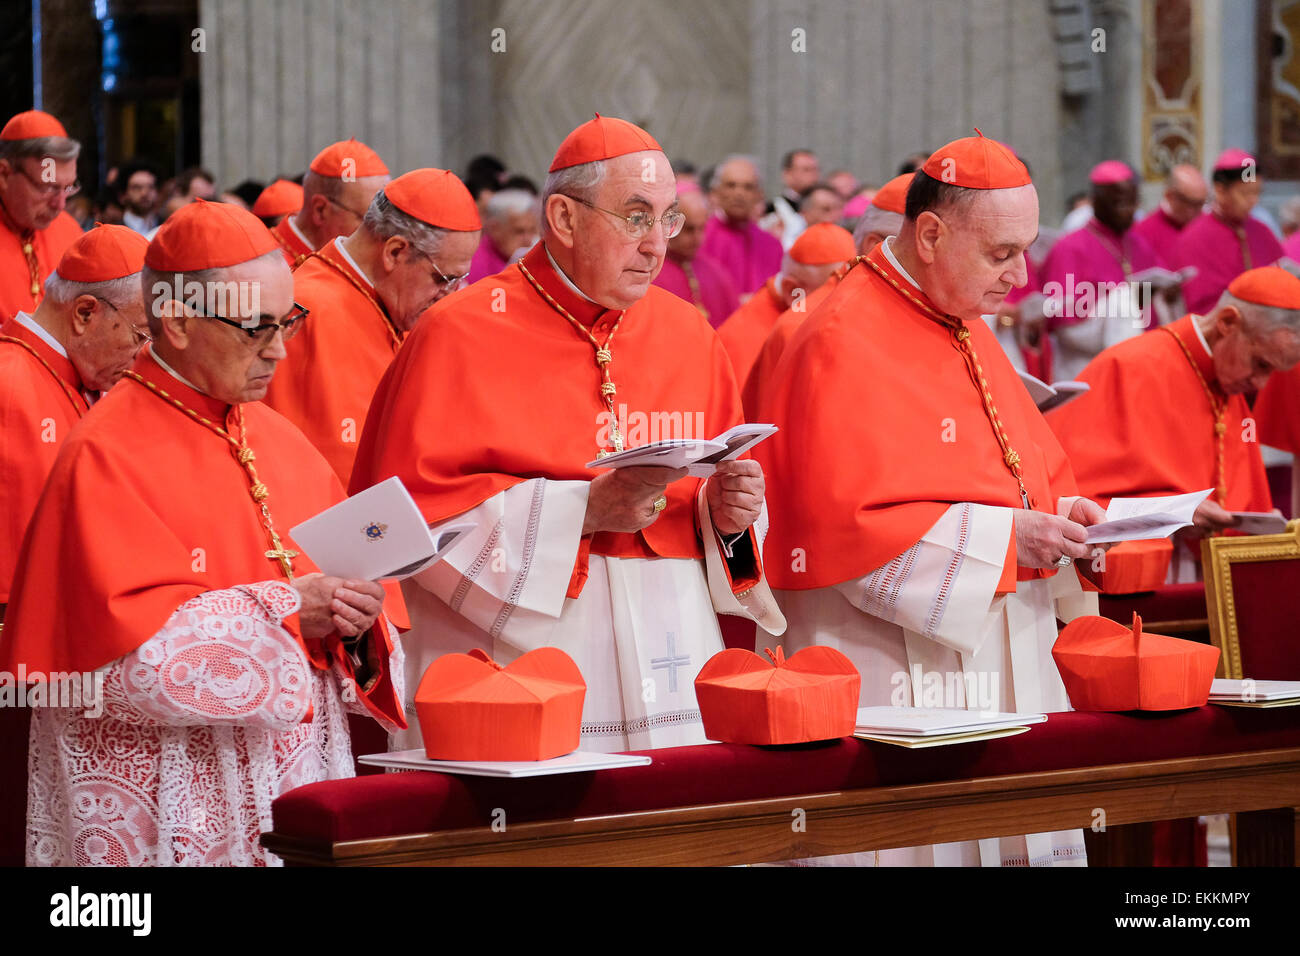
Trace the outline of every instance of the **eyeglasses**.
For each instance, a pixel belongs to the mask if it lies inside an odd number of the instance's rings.
[[[261,350],[271,345],[277,332],[282,334],[283,341],[287,342],[293,338],[302,327],[302,322],[311,312],[295,302],[293,306],[294,310],[286,320],[280,323],[269,323],[252,326],[223,317],[200,311],[200,315],[223,323],[244,333],[248,345],[255,350]]]
[[[679,234],[685,221],[685,214],[677,210],[670,210],[655,218],[642,211],[638,211],[626,216],[616,212],[599,207],[584,199],[572,196],[565,196],[596,210],[603,212],[622,220],[625,224],[627,232],[632,238],[640,239],[647,235],[657,222],[663,225],[666,239],[671,239]]]
[[[148,343],[152,343],[153,339],[151,334],[147,330],[138,328],[137,326],[128,322],[127,325],[131,332],[133,337],[133,345],[136,351]],[[100,296],[95,296],[96,300],[101,302],[118,314],[121,314],[121,310],[110,301]]]
[[[79,179],[66,186],[60,186],[59,184],[42,182],[33,176],[19,163],[14,163],[13,167],[28,180],[42,197],[52,197],[61,191],[64,197],[71,197],[81,190]]]
[[[457,290],[468,277],[469,273],[453,276],[448,276],[441,272],[430,254],[417,250],[419,254],[428,260],[431,266],[444,294],[448,294]]]

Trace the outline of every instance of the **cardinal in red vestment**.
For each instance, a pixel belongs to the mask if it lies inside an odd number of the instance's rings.
[[[271,229],[292,268],[296,268],[315,250],[337,237],[349,235],[359,226],[375,193],[389,181],[389,170],[377,153],[365,144],[353,139],[332,143],[315,156],[303,178],[302,195],[294,213],[286,216]]]
[[[78,189],[76,163],[81,145],[70,138],[57,118],[36,109],[15,115],[0,130],[0,323],[21,312],[31,313],[41,301],[45,282],[70,244],[82,233],[75,219],[65,211],[66,199]]]
[[[723,647],[714,611],[737,614],[779,633],[783,625],[764,581],[754,526],[763,512],[763,478],[753,460],[723,462],[707,479],[685,477],[684,469],[601,467],[599,455],[667,439],[710,438],[741,422],[740,402],[729,361],[712,328],[692,305],[651,284],[681,223],[673,174],[664,152],[649,134],[625,120],[599,116],[572,132],[558,148],[543,190],[543,238],[520,262],[444,299],[420,319],[376,391],[356,461],[351,488],[358,490],[397,474],[432,525],[467,524],[471,529],[440,564],[403,584],[413,628],[404,639],[414,677],[440,654],[479,648],[504,665],[537,646],[558,646],[573,657],[588,684],[581,730],[584,748],[609,751],[704,742],[692,681],[706,660]],[[400,750],[419,741],[393,741]]]
[[[271,862],[257,838],[270,824],[270,802],[289,787],[353,774],[346,713],[367,713],[391,729],[403,727],[401,651],[382,615],[382,589],[374,583],[323,576],[296,547],[287,529],[342,499],[337,476],[294,426],[259,401],[303,315],[292,299],[292,275],[269,231],[247,210],[199,200],[173,214],[148,246],[142,278],[152,342],[121,381],[77,423],[59,453],[24,540],[0,648],[0,670],[17,674],[32,712],[27,848],[28,865],[259,865]],[[203,283],[192,274],[215,269]]]
[[[1027,169],[1006,146],[980,135],[952,142],[929,157],[907,191],[903,229],[860,260],[793,336],[758,413],[782,430],[755,450],[769,479],[773,518],[763,557],[790,626],[784,641],[787,655],[812,644],[833,646],[852,658],[862,676],[861,705],[941,706],[1008,711],[1065,711],[1069,701],[1050,655],[1058,616],[1067,619],[1096,607],[1070,562],[1090,555],[1085,528],[1104,516],[1098,505],[1078,496],[1069,462],[984,321],[1011,289],[1026,282],[1024,253],[1038,232],[1038,202]],[[1079,830],[883,852],[873,859],[883,863],[1030,865],[1083,862],[1085,849]]]
[[[1079,376],[1091,390],[1045,416],[1070,458],[1081,491],[1105,506],[1111,498],[1171,495],[1214,489],[1195,513],[1195,538],[1235,526],[1234,511],[1271,511],[1271,498],[1259,447],[1261,436],[1244,394],[1263,387],[1274,371],[1289,369],[1300,362],[1300,280],[1276,266],[1250,270],[1235,278],[1214,309],[1204,316],[1188,315],[1167,326],[1104,350]],[[1151,553],[1171,554],[1170,541],[1162,539],[1152,542],[1125,542],[1106,554],[1104,589],[1120,592],[1146,591],[1166,583],[1141,572],[1153,566]],[[1193,570],[1196,562],[1189,550],[1186,565]]]

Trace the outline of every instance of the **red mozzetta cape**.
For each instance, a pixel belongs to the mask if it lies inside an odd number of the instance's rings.
[[[1300,455],[1300,365],[1287,371],[1274,373],[1257,396],[1254,408],[1259,427],[1259,438],[1262,443]]]
[[[72,362],[12,318],[0,328],[0,476],[0,599],[0,605],[8,602],[23,534],[63,441],[88,408],[82,393],[82,384]]]
[[[351,484],[354,492],[398,474],[431,524],[462,513],[527,478],[589,481],[600,472],[583,466],[609,445],[609,414],[599,393],[600,377],[592,345],[536,292],[516,265],[440,301],[423,315],[375,392]],[[742,421],[739,398],[728,358],[711,327],[695,307],[656,286],[625,313],[612,343],[611,375],[628,448],[657,439],[713,436]],[[700,479],[685,478],[667,488],[668,507],[652,525],[637,534],[601,533],[583,541],[570,592],[576,594],[585,578],[586,556],[701,558],[693,501]],[[580,297],[555,273],[540,242],[522,261],[546,291],[603,343],[620,315]]]
[[[264,401],[298,426],[332,466],[345,487],[349,482],[361,432],[374,390],[400,346],[399,334],[381,309],[369,281],[349,265],[333,240],[294,271],[294,300],[311,311],[301,332],[286,346],[288,357],[279,364]]]
[[[1215,487],[1217,450],[1212,409],[1204,388],[1180,346],[1165,330],[1153,330],[1115,345],[1099,354],[1079,376],[1092,390],[1047,414],[1047,421],[1067,451],[1082,493],[1105,507],[1111,498],[1179,494]],[[1186,345],[1206,383],[1215,390],[1217,401],[1226,402],[1224,417],[1225,508],[1235,511],[1267,511],[1273,508],[1257,437],[1251,423],[1251,413],[1242,395],[1225,396],[1218,388],[1212,359],[1201,344],[1189,315],[1167,326]]]
[[[270,231],[280,245],[287,261],[292,269],[297,269],[313,251],[299,236],[290,223],[293,215],[286,215]]]
[[[780,359],[794,334],[807,318],[830,296],[853,263],[846,263],[830,276],[825,283],[809,294],[798,311],[793,306],[781,313],[768,331],[745,377],[741,381],[743,406],[748,420],[756,422],[764,421],[759,417],[763,391],[773,377]]]
[[[911,301],[925,297],[891,267],[878,247],[848,273],[828,299],[796,332],[766,391],[758,420],[777,424],[782,430],[755,449],[766,473],[771,522],[764,561],[773,587],[798,590],[826,587],[870,573],[912,547],[952,504],[964,502],[1022,508],[1018,484],[1008,469],[976,386],[951,332]],[[1055,514],[1059,497],[1076,494],[1073,474],[1061,448],[987,326],[979,321],[966,324],[1011,446],[1020,456],[1024,483],[1033,509]],[[1021,569],[1021,578],[1053,574]]]
[[[76,220],[66,212],[61,212],[46,229],[34,231],[32,238],[33,251],[38,265],[39,297],[31,294],[32,280],[29,261],[22,249],[23,242],[19,234],[12,229],[7,219],[0,221],[0,322],[11,318],[19,312],[32,312],[44,294],[44,283],[57,266],[67,248],[83,233]]]
[[[93,407],[64,443],[31,522],[0,647],[0,670],[14,673],[21,662],[28,672],[95,670],[135,650],[165,624],[177,607],[200,593],[283,577],[279,564],[264,556],[271,545],[250,494],[247,474],[224,439],[133,379],[124,379]],[[259,402],[240,405],[258,476],[269,490],[268,505],[284,545],[301,553],[293,561],[298,575],[318,570],[292,541],[288,529],[343,499],[337,476],[291,423]],[[233,407],[187,387],[161,368],[146,348],[134,370],[192,410],[238,436]],[[402,709],[385,674],[367,697],[368,704],[402,723]],[[328,649],[311,642],[305,650],[318,666],[342,651],[327,640]],[[300,641],[297,614],[284,624]]]
[[[769,279],[748,301],[739,307],[716,331],[730,358],[737,382],[744,383],[762,348],[767,335],[787,307],[777,293],[774,279]]]

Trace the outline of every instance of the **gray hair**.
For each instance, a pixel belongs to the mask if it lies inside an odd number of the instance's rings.
[[[870,205],[858,220],[853,236],[856,248],[861,249],[861,245],[867,235],[875,233],[887,236],[900,234],[904,218],[901,214]]]
[[[1240,299],[1225,291],[1217,303],[1216,310],[1228,305],[1237,308],[1243,315],[1247,329],[1253,337],[1257,338],[1269,335],[1275,331],[1281,329],[1300,336],[1300,311],[1258,304]]]
[[[184,291],[191,283],[198,283],[206,290],[226,281],[225,275],[232,266],[197,270],[183,273],[155,270],[146,264],[139,275],[150,333],[156,338],[162,335],[160,304],[172,300],[185,302]],[[284,253],[277,248],[250,261],[284,261]],[[182,297],[178,299],[177,288]]]
[[[548,174],[543,187],[541,199],[543,207],[552,194],[560,194],[590,200],[595,191],[605,179],[606,167],[604,161],[594,161],[560,169]]]
[[[391,203],[382,189],[374,197],[363,218],[362,225],[369,235],[381,242],[393,236],[404,238],[410,243],[413,250],[431,258],[436,257],[446,230],[432,226],[404,212]]]
[[[590,202],[600,184],[605,180],[606,168],[604,161],[594,161],[560,169],[548,174],[544,184],[541,196],[541,209],[544,211],[551,195],[563,195]],[[550,226],[544,213],[541,224],[544,235],[550,232]]]
[[[531,193],[526,190],[518,189],[508,189],[496,192],[488,199],[484,213],[484,219],[493,221],[503,220],[515,215],[535,213],[537,208],[537,198]]]
[[[90,295],[108,302],[115,308],[121,308],[129,304],[140,291],[141,272],[136,273],[119,278],[96,283],[75,282],[64,278],[55,269],[45,282],[45,294],[48,299],[60,305],[69,305],[82,295]]]
[[[70,138],[50,136],[19,140],[0,141],[0,160],[12,161],[27,158],[51,158],[58,162],[73,161],[79,157],[81,143]]]

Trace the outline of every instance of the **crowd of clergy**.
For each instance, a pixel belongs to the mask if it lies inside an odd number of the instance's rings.
[[[162,183],[147,163],[123,164],[93,203],[77,193],[78,146],[53,115],[28,110],[0,130],[0,665],[31,706],[0,708],[7,787],[4,848],[32,865],[265,865],[271,800],[294,786],[355,773],[348,721],[374,721],[397,750],[421,746],[411,695],[435,658],[477,650],[502,665],[539,646],[564,649],[586,679],[582,747],[607,752],[705,743],[692,680],[722,646],[836,647],[860,670],[862,704],[919,704],[901,673],[992,674],[997,710],[1047,713],[1071,708],[1050,653],[1061,623],[1097,610],[1097,591],[1131,592],[1199,576],[1198,538],[1231,531],[1239,513],[1274,510],[1260,446],[1300,452],[1300,201],[1284,205],[1279,227],[1259,207],[1261,173],[1249,153],[1229,148],[1207,170],[1174,166],[1156,207],[1139,211],[1139,175],[1119,158],[1098,164],[1063,229],[1054,227],[1015,148],[977,133],[907,159],[892,179],[865,183],[844,169],[824,174],[814,150],[789,151],[770,202],[754,160],[737,154],[699,171],[631,122],[598,115],[562,138],[542,185],[483,155],[461,176],[432,166],[394,174],[379,154],[354,138],[325,146],[299,175],[224,191],[198,168]],[[327,507],[397,475],[430,525],[469,527],[443,559],[400,585],[324,575],[288,532]],[[746,421],[777,424],[776,435],[704,477],[658,467],[599,468],[598,457],[661,439],[708,439]],[[1044,865],[1086,863],[1080,831],[873,853],[873,863]],[[1212,488],[1185,534],[1101,550],[1084,542],[1113,497],[1182,494]],[[1091,390],[1044,415],[1024,378],[1086,381]],[[55,675],[94,675],[94,706],[55,706]]]

